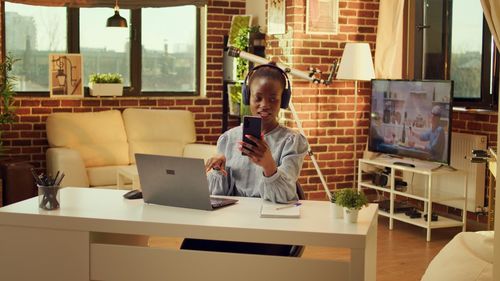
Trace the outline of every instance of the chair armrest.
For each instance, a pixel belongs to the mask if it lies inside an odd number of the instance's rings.
[[[89,187],[89,181],[86,169],[83,160],[78,151],[72,149],[66,148],[49,148],[46,153],[47,167],[47,173],[51,175],[56,175],[57,171],[64,172],[65,176],[61,183],[62,187],[68,186],[81,187]]]
[[[184,148],[183,155],[183,157],[196,158],[204,159],[204,161],[214,156],[217,152],[217,147],[214,145],[202,144],[192,143],[190,144],[186,144]]]

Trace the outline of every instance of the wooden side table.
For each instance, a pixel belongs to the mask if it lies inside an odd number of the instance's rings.
[[[140,183],[137,168],[135,165],[133,166],[121,167],[117,169],[117,189],[140,189]],[[128,183],[131,182],[131,187]]]
[[[2,187],[1,192],[2,194],[0,204],[4,206],[30,198],[37,195],[37,190],[34,179],[30,170],[35,167],[30,163],[22,159],[10,158],[2,158],[0,161],[0,177],[2,180]]]

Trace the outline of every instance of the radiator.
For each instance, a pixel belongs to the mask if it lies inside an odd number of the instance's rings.
[[[468,175],[468,180],[467,209],[472,212],[476,210],[476,207],[484,207],[485,189],[485,178],[486,164],[479,164],[471,163],[472,150],[475,149],[487,150],[487,137],[484,135],[477,135],[453,132],[451,140],[451,157],[450,165],[455,168],[460,170],[467,171]]]

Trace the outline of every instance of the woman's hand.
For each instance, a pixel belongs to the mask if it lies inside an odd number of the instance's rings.
[[[253,137],[255,136],[247,135],[245,136],[257,145],[253,145],[242,141],[239,142],[239,150],[244,153],[250,158],[252,162],[259,166],[263,167],[264,176],[269,177],[276,173],[277,167],[272,155],[271,151],[266,141],[262,137],[262,135],[260,139]]]
[[[226,158],[225,157],[223,154],[219,154],[212,157],[206,162],[205,167],[206,173],[208,173],[211,169],[218,170],[224,175],[227,176],[227,173],[225,169]]]

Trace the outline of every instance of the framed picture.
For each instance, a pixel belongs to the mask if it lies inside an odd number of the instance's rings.
[[[252,20],[252,16],[250,15],[234,15],[232,18],[230,29],[229,31],[228,46],[234,46],[234,43],[238,35],[239,31],[246,27],[250,27]]]
[[[49,54],[49,79],[50,95],[51,97],[70,98],[83,98],[84,94],[82,80],[83,75],[82,62],[82,56],[79,54]]]
[[[285,2],[287,0],[272,0],[267,4],[269,5],[268,12],[268,34],[285,34],[286,29],[286,25],[285,10],[286,9]]]
[[[338,18],[339,12],[339,0],[307,0],[306,23],[306,34],[337,34],[339,30]]]

